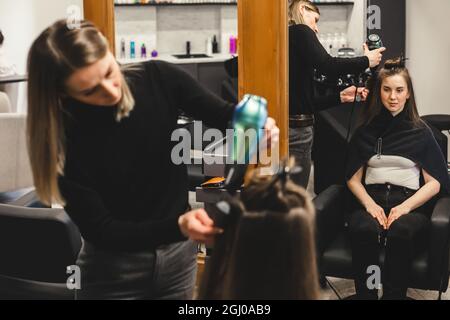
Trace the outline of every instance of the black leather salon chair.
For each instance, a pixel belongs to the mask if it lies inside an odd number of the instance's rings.
[[[68,266],[75,265],[76,259],[81,247],[81,237],[77,228],[67,215],[62,209],[34,208],[0,204],[0,299],[38,300],[55,299],[62,300],[75,298],[75,292],[67,289],[66,282],[69,275],[65,273]]]
[[[234,57],[234,58],[227,60],[224,65],[227,74],[227,78],[222,83],[221,95],[224,100],[237,104],[238,102],[238,57]]]
[[[46,206],[41,203],[38,198],[34,188],[25,188],[23,189],[16,190],[9,192],[4,192],[0,193],[0,204],[7,204],[15,206],[20,206],[32,208],[45,208]]]
[[[322,192],[332,185],[343,185],[345,181],[344,173],[346,164],[347,144],[346,140],[352,108],[352,104],[343,104],[316,114],[315,133],[313,151],[313,157],[315,169],[314,180],[314,188],[316,195]],[[429,115],[421,117],[431,128],[438,143],[439,144],[446,159],[448,159],[448,137],[442,132],[450,130],[450,115]],[[360,116],[365,106],[360,102],[356,107],[351,120],[351,127],[350,138],[357,128],[357,120]]]
[[[448,140],[447,136],[442,133],[446,131],[450,133],[450,115],[428,115],[422,117],[421,116],[422,120],[426,122],[430,127],[433,132],[435,137],[443,152],[446,159],[448,159]]]
[[[341,104],[341,105],[328,109],[317,114],[315,118],[315,123],[314,130],[315,132],[313,150],[314,170],[314,191],[318,195],[332,185],[341,185],[345,183],[345,172],[347,149],[347,142],[346,142],[348,126],[352,112],[352,104]],[[352,116],[350,137],[355,132],[357,121],[363,110],[364,106],[362,103],[358,103]]]
[[[328,188],[314,199],[317,214],[316,218],[317,226],[317,242],[319,267],[322,277],[334,277],[348,279],[353,279],[352,270],[352,253],[346,225],[346,200],[350,196],[347,187],[334,185]],[[449,246],[450,224],[450,196],[439,200],[435,206],[432,214],[430,236],[427,248],[416,257],[413,263],[409,287],[418,289],[439,291],[439,300],[442,293],[447,290],[449,278]],[[383,252],[380,258],[381,266],[384,261]]]

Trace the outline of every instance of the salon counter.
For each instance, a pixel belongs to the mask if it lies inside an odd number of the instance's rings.
[[[157,58],[147,59],[133,59],[117,60],[122,64],[137,63],[152,60],[160,60],[176,64],[197,80],[205,87],[217,95],[222,97],[222,87],[223,83],[228,77],[224,66],[224,62],[234,57],[229,54],[218,54],[214,55],[210,58],[200,58],[178,59],[168,54],[166,55],[162,55]]]
[[[179,59],[170,54],[163,54],[155,58],[143,58],[145,59],[140,58],[132,59],[118,59],[119,63],[124,64],[135,63],[147,61],[152,60],[159,60],[166,61],[172,63],[181,65],[186,64],[221,63],[222,63],[234,57],[233,55],[229,54],[215,54],[208,58],[197,58]]]
[[[4,76],[0,75],[0,84],[7,84],[23,82],[27,81],[27,76],[25,75],[14,75]]]

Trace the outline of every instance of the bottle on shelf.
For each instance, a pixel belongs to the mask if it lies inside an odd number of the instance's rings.
[[[143,44],[142,42],[141,51],[141,58],[147,58],[147,49],[144,42]]]
[[[345,33],[341,33],[340,36],[339,43],[339,47],[342,48],[347,48],[348,46],[347,35]]]
[[[130,44],[130,57],[131,59],[135,59],[136,58],[136,54],[135,41],[131,41]]]
[[[340,37],[339,33],[334,33],[334,36],[332,42],[333,49],[330,54],[333,56],[337,56],[338,51],[341,46],[340,45]]]
[[[206,55],[211,56],[213,53],[213,42],[212,38],[208,37],[206,41]]]
[[[126,43],[124,38],[122,38],[121,41],[121,46],[120,57],[121,59],[125,59],[126,57]]]
[[[230,37],[229,52],[231,54],[236,54],[237,52],[237,38],[233,36]]]
[[[333,46],[332,44],[333,38],[332,40],[332,35],[329,33],[328,32],[325,38],[324,36],[325,41],[324,39],[325,48],[329,55],[330,53],[331,55],[331,50]]]
[[[219,53],[219,51],[217,39],[216,35],[214,35],[212,43],[212,50],[213,54],[215,54]]]
[[[327,48],[326,43],[326,38],[322,35],[320,34],[318,37],[319,41],[321,44],[325,49]]]

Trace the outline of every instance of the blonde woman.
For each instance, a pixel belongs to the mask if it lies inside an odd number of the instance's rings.
[[[317,24],[320,18],[320,12],[318,7],[309,1],[301,0],[289,0],[289,37],[290,51],[289,55],[290,71],[290,153],[303,168],[303,172],[294,181],[305,188],[309,179],[311,164],[311,152],[313,137],[314,113],[342,103],[354,102],[356,87],[352,86],[335,96],[315,98],[313,92],[314,69],[319,69],[322,73],[339,74],[359,73],[370,67],[375,67],[381,62],[382,54],[385,48],[369,51],[365,45],[365,56],[354,58],[334,58],[329,55],[318,40],[317,34],[319,30]],[[367,91],[358,88],[358,92],[364,101],[367,96]]]
[[[195,80],[174,66],[164,62],[148,62],[136,65],[128,70],[121,69],[111,53],[105,38],[93,24],[83,21],[80,28],[70,30],[64,21],[58,21],[43,32],[34,42],[29,53],[28,70],[28,133],[29,151],[36,190],[41,200],[47,204],[60,203],[80,229],[84,242],[77,263],[81,269],[82,289],[78,296],[84,299],[191,299],[196,275],[196,245],[193,241],[209,242],[219,231],[204,210],[189,211],[187,171],[185,165],[175,165],[171,159],[171,152],[175,142],[171,142],[171,133],[176,129],[179,109],[217,128],[225,128],[233,113],[234,107],[202,88]]]

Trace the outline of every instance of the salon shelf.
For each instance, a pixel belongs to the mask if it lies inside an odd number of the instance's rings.
[[[25,75],[14,75],[12,76],[0,76],[0,84],[5,84],[14,83],[23,82],[27,81],[27,76]]]
[[[354,2],[350,1],[339,2],[335,1],[333,2],[314,2],[314,4],[318,6],[335,5],[354,5]]]
[[[144,3],[119,4],[115,4],[116,7],[129,7],[150,6],[155,6],[159,7],[166,6],[196,6],[209,5],[207,6],[215,5],[219,5],[223,6],[226,5],[235,6],[237,5],[236,1],[235,3],[224,2],[222,3],[212,2],[210,3],[150,3],[142,4]]]
[[[133,3],[129,4],[125,3],[121,4],[117,3],[114,5],[117,7],[129,7],[150,6],[186,6],[217,5],[225,5],[236,6],[238,2],[229,3],[231,2],[224,2],[220,3],[216,2],[206,2],[204,3],[145,3]],[[354,2],[350,1],[338,2],[339,1],[335,1],[331,2],[318,2],[313,4],[320,6],[339,5],[354,5]]]

